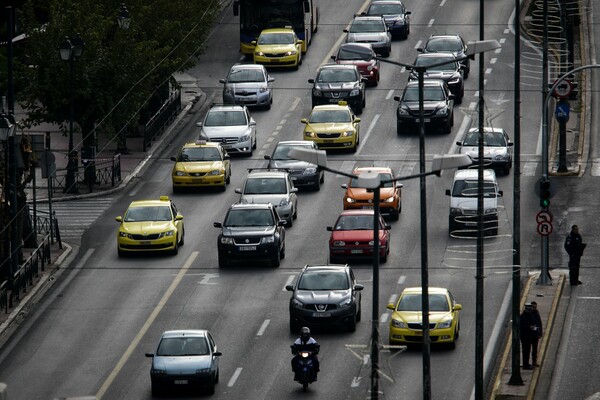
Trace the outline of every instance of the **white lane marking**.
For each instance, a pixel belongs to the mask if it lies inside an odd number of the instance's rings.
[[[289,112],[293,112],[296,108],[300,102],[301,100],[301,98],[297,97],[292,104],[289,110],[291,111]]]
[[[241,373],[243,368],[242,367],[238,367],[235,371],[228,383],[227,386],[229,387],[233,387],[236,381]]]
[[[351,387],[358,387],[360,384],[361,378],[359,377],[354,377],[351,384]]]
[[[401,275],[398,280],[397,283],[399,285],[404,283],[406,279],[406,276],[402,275]]]
[[[398,296],[397,294],[394,294],[390,295],[390,296],[388,300],[388,304],[395,304]]]
[[[369,360],[370,356],[367,354],[363,356],[363,365],[367,365],[369,364]]]
[[[443,7],[445,4],[446,0],[442,0],[440,4],[440,7]]]
[[[390,314],[388,313],[384,313],[386,314],[382,314],[380,318],[379,322],[383,324],[383,323],[387,323],[390,316]]]
[[[494,53],[496,54],[500,54],[502,50],[502,48],[499,48],[495,50]]]
[[[490,60],[490,64],[495,64],[497,62],[497,58],[493,57],[495,58],[491,58]]]
[[[287,280],[282,290],[283,291],[287,291],[286,287],[287,285],[291,285],[295,277],[295,275],[290,275]]]
[[[430,27],[434,24],[434,19],[431,19],[428,24],[427,26]]]
[[[121,357],[116,365],[106,379],[96,395],[96,399],[100,400],[116,378],[141,341],[143,337],[147,332],[157,317],[160,312],[164,307],[171,296],[197,257],[200,252],[194,251],[188,258],[169,287],[160,300],[140,330]]]
[[[388,100],[392,98],[394,94],[394,89],[390,89],[388,92],[388,93],[385,98],[385,100]]]
[[[360,152],[364,146],[370,134],[373,130],[380,116],[380,114],[376,114],[373,119],[367,130],[367,131],[364,137],[360,139],[360,144],[358,149],[357,150],[360,154]]]
[[[492,70],[491,68],[487,68],[485,72],[486,76],[487,75],[491,74]]]
[[[504,44],[506,42],[506,38],[501,38],[499,41],[500,44]]]
[[[265,333],[264,332],[270,323],[270,319],[266,319],[261,326],[258,332],[257,331],[257,336],[261,336]]]
[[[422,46],[422,40],[419,40],[414,47],[416,49]]]
[[[214,285],[218,284],[218,282],[209,282],[209,280],[213,278],[217,278],[220,276],[217,274],[210,274],[206,273],[208,274],[204,274],[204,278],[200,281],[197,283],[201,284]]]

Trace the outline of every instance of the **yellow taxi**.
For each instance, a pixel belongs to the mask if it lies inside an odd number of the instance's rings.
[[[394,180],[394,174],[391,168],[387,167],[360,167],[355,169],[352,174],[358,176],[362,173],[374,172],[379,174],[380,178],[383,183],[380,189],[380,213],[385,216],[389,216],[392,220],[398,220],[402,209],[401,194],[403,185]],[[344,210],[355,209],[373,209],[374,192],[358,186],[358,180],[355,178],[351,178],[348,184],[343,184],[342,187],[345,191],[343,202]]]
[[[175,162],[172,171],[172,181],[173,191],[176,192],[184,188],[201,187],[220,187],[223,191],[230,182],[231,172],[231,168],[230,157],[220,144],[203,140],[196,140],[198,141],[184,144],[176,158],[171,156],[171,160]]]
[[[283,28],[272,28],[263,30],[256,41],[251,42],[255,46],[253,55],[254,63],[264,65],[268,67],[291,67],[297,70],[302,61],[302,45],[303,41],[299,39],[294,31],[290,26]]]
[[[403,290],[396,303],[391,303],[386,307],[393,311],[390,322],[389,341],[391,345],[403,345],[417,343],[422,343],[422,287],[411,287]],[[445,288],[428,287],[429,305],[429,331],[431,343],[447,344],[451,348],[455,348],[455,343],[459,336],[460,326],[459,312],[463,307],[456,302],[449,290]]]
[[[137,252],[155,252],[166,251],[177,255],[179,246],[183,246],[185,234],[183,216],[178,210],[172,200],[167,196],[162,196],[157,200],[139,200],[131,202],[124,216],[116,216],[116,221],[120,223],[117,235],[118,256],[122,256]]]
[[[361,119],[357,117],[345,101],[340,101],[338,104],[318,105],[314,107],[308,119],[306,118],[301,119],[301,122],[306,125],[303,133],[304,140],[314,141],[320,149],[345,149],[355,153],[359,145],[360,123]]]

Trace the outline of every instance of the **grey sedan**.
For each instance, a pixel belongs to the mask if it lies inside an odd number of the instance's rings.
[[[496,170],[500,170],[507,176],[510,172],[513,155],[513,144],[510,140],[505,130],[501,128],[488,127],[484,127],[483,138],[484,163],[486,168],[492,168]],[[470,156],[474,164],[478,164],[479,138],[480,136],[478,128],[471,128],[467,133],[462,141],[456,143],[459,147],[459,152]]]
[[[255,106],[270,109],[273,102],[273,86],[274,78],[269,75],[266,69],[263,65],[253,64],[236,64],[231,67],[226,78],[218,80],[224,85],[223,90],[223,102],[228,103],[243,104],[247,106]]]

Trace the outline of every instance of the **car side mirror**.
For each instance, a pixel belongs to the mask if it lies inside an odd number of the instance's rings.
[[[336,56],[335,55],[331,55],[331,57],[330,58],[335,61],[336,60]]]
[[[354,290],[358,291],[362,291],[364,288],[365,287],[361,284],[355,284],[354,286]]]
[[[462,142],[461,141],[457,141],[456,144],[458,146],[462,146]]]
[[[220,79],[219,78],[219,82],[225,84],[226,83],[226,79],[222,79],[224,78]]]
[[[389,224],[385,224],[384,227],[385,230],[391,230],[391,226]]]
[[[183,215],[179,214],[177,214],[175,218],[176,221],[180,221],[183,220]]]
[[[395,304],[393,303],[389,303],[386,308],[391,310],[395,310]]]
[[[454,94],[449,94],[448,98],[451,100],[455,99],[455,98]]]
[[[242,192],[241,188],[236,188],[235,191],[235,193],[240,194],[242,194]]]
[[[445,194],[448,196],[452,195],[451,194],[450,190],[448,189],[446,189]]]
[[[122,222],[122,216],[118,216],[114,219],[118,222]]]
[[[425,49],[420,47],[416,49],[418,52],[424,53],[425,51]]]
[[[289,284],[285,286],[285,289],[288,291],[294,291],[294,286],[290,284]]]
[[[283,219],[280,219],[279,221],[278,219],[277,226],[285,226],[287,223],[287,221]]]
[[[349,33],[349,30],[347,29],[343,29],[343,32],[348,33]]]
[[[399,96],[395,96],[392,98],[396,101],[400,101],[401,99],[401,97]]]
[[[203,125],[203,123],[201,122],[197,122],[196,125],[198,127],[202,127]]]
[[[348,185],[347,184],[343,184],[342,183],[341,188],[346,189],[348,188]]]
[[[176,157],[173,156],[169,158],[171,159],[169,160],[173,161],[177,161]]]
[[[308,123],[308,120],[306,118],[302,118],[300,121],[301,123],[306,124]]]
[[[154,356],[154,354],[152,353],[145,353],[145,356],[151,358],[155,357]]]
[[[360,117],[356,117],[354,120],[354,122],[359,123],[357,122],[361,122],[361,118]]]
[[[328,231],[333,231],[333,227],[331,226],[327,226],[326,229]]]
[[[460,304],[455,304],[453,307],[453,311],[457,311],[462,310],[462,305]]]
[[[503,192],[504,191],[500,190],[496,193],[498,193],[498,197],[503,197]]]
[[[271,160],[271,156],[269,155],[264,155],[264,159],[267,160]]]
[[[229,154],[227,152],[225,155],[224,153],[224,158],[225,160],[229,160],[231,158]]]
[[[213,222],[213,226],[217,228],[222,228],[222,223],[220,222]]]
[[[311,79],[308,79],[308,83],[310,83],[314,84],[315,82],[315,80],[313,78],[309,78]]]
[[[215,352],[211,355],[216,356],[222,356],[222,352],[218,351]]]
[[[256,124],[257,124],[255,120],[251,120],[249,124],[251,126],[256,126]]]
[[[512,142],[508,142],[507,145],[509,147],[513,146],[515,144]]]
[[[291,189],[290,192],[291,193],[297,193],[299,191],[297,187],[295,187]]]
[[[275,78],[270,76],[267,78],[267,82],[274,82],[275,80]]]

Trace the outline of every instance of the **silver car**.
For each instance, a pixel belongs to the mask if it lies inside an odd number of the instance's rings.
[[[203,122],[197,122],[197,126],[201,128],[200,139],[204,139],[213,142],[218,142],[230,154],[240,153],[251,156],[256,148],[256,122],[251,116],[247,107],[243,105],[213,105],[207,113]]]
[[[485,168],[492,168],[496,170],[501,170],[505,175],[509,175],[512,164],[513,152],[513,144],[510,140],[505,130],[501,128],[488,127],[484,127],[483,135],[484,155],[484,160]],[[462,141],[455,142],[459,147],[459,153],[469,155],[473,161],[474,165],[478,163],[479,155],[479,128],[471,128],[467,133]]]
[[[152,358],[152,364],[150,372],[152,392],[153,396],[158,395],[164,389],[185,388],[206,389],[210,395],[215,393],[215,385],[219,379],[219,358],[222,354],[217,348],[214,340],[208,330],[173,330],[164,332],[161,336],[155,353],[145,353],[146,357]]]
[[[269,75],[266,69],[263,65],[253,64],[235,64],[231,68],[226,78],[218,80],[224,84],[223,93],[223,102],[227,103],[242,104],[248,106],[255,106],[270,109],[273,101],[273,86],[274,78]]]
[[[290,175],[286,170],[262,169],[250,169],[243,186],[234,191],[240,195],[239,203],[261,203],[263,204],[270,203],[274,205],[280,218],[285,220],[288,227],[293,226],[293,220],[297,218],[297,195],[298,189],[294,185]]]
[[[344,29],[344,32],[348,33],[346,40],[347,43],[370,43],[376,53],[386,57],[390,56],[392,37],[384,19],[382,16],[356,16],[351,24],[349,29]]]

